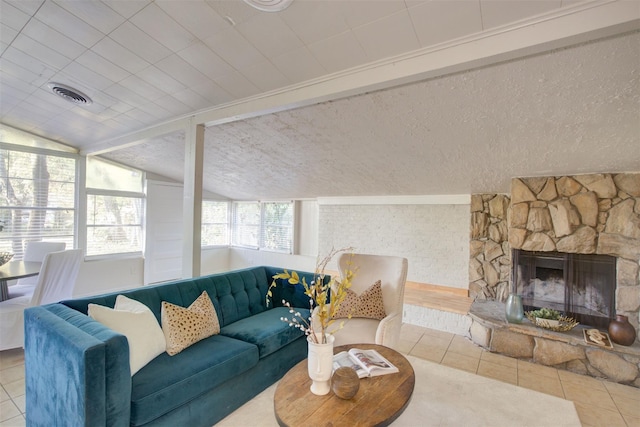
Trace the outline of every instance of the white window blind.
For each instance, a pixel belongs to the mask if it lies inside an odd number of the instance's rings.
[[[233,202],[233,223],[232,240],[234,245],[239,246],[255,248],[259,248],[260,226],[260,203],[256,202]]]
[[[260,246],[261,249],[290,253],[292,252],[294,216],[293,202],[263,202],[261,207],[262,219]]]
[[[91,156],[87,161],[87,245],[86,252],[87,256],[142,252],[144,240],[143,233],[144,205],[145,197],[143,190],[144,176],[142,171],[105,161]]]
[[[22,259],[27,241],[64,241],[69,249],[74,246],[75,210],[75,189],[76,161],[74,156],[56,155],[48,151],[45,155],[33,149],[21,151],[15,148],[9,149],[0,148],[0,250],[14,253],[14,260]]]
[[[230,227],[229,220],[229,202],[208,200],[202,200],[202,213],[201,242],[202,246],[224,246],[229,245],[229,231]]]
[[[292,253],[293,247],[294,213],[294,202],[233,202],[232,245],[240,246],[272,251]]]

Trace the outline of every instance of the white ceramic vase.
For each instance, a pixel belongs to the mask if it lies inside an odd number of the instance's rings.
[[[330,382],[333,366],[333,350],[334,336],[330,334],[326,334],[326,344],[316,344],[311,337],[307,337],[308,345],[308,373],[312,383],[310,389],[313,394],[320,395],[326,395],[330,390]]]

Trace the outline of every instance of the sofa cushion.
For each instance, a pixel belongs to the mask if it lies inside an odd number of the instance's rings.
[[[260,356],[262,358],[278,350],[303,335],[302,331],[281,320],[284,317],[291,319],[291,314],[288,308],[282,307],[277,307],[272,309],[235,322],[222,328],[220,332],[223,335],[254,344],[258,347]],[[309,317],[309,309],[297,309],[306,321]]]
[[[191,346],[174,356],[164,353],[153,360],[132,377],[131,426],[142,425],[153,420],[195,398],[256,365],[258,361],[258,348],[254,345],[220,335],[214,335]]]
[[[252,315],[267,310],[265,297],[271,279],[267,275],[267,267],[254,267],[246,269],[194,278],[147,286],[119,292],[148,306],[161,323],[161,309],[162,301],[185,307],[192,303],[203,291],[207,292],[216,310],[220,325],[223,326]],[[95,296],[62,301],[62,303],[86,314],[89,303],[113,307],[117,293]]]
[[[179,306],[163,301],[161,318],[162,320],[162,329],[166,342],[166,350],[168,354],[173,356],[193,344],[212,335],[219,333],[220,327],[215,309],[206,291],[202,291],[204,292],[187,308]]]
[[[118,294],[114,308],[107,307],[95,304],[89,304],[88,313],[90,317],[113,330],[126,336],[129,347],[129,355],[131,375],[135,373],[155,357],[165,351],[165,337],[153,313],[144,304]]]

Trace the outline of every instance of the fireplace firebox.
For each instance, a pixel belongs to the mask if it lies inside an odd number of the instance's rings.
[[[515,293],[522,296],[525,310],[532,310],[544,307],[556,309],[577,320],[582,324],[599,328],[607,328],[611,318],[615,317],[616,258],[608,255],[561,253],[557,252],[533,252],[516,249],[512,252],[513,267],[512,277]]]

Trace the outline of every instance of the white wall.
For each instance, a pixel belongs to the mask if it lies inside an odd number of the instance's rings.
[[[378,204],[370,199],[363,199],[363,204],[357,204],[358,200],[351,199],[346,203],[331,201],[319,205],[319,248],[321,254],[328,253],[331,248],[354,247],[356,252],[407,257],[409,267],[407,280],[464,289],[468,289],[468,275],[470,206],[467,198],[462,197],[454,204],[439,204],[438,199],[417,204],[397,204],[395,200],[388,204],[383,197]]]
[[[468,197],[450,199],[436,196],[428,198],[393,200],[389,198],[352,198],[347,201],[341,200],[299,201],[298,206],[299,227],[296,232],[299,255],[293,255],[239,248],[211,248],[202,250],[201,271],[203,275],[216,273],[258,265],[266,265],[302,271],[314,271],[318,254],[325,255],[332,247],[354,246],[357,253],[369,253],[402,256],[409,260],[408,280],[464,289],[468,289],[468,274],[470,207]],[[89,261],[84,263],[79,274],[76,296],[102,293],[142,286],[144,273],[144,263],[142,257],[135,258]],[[336,269],[336,265],[330,265],[329,269]]]
[[[142,286],[143,280],[144,261],[142,256],[137,257],[85,261],[81,266],[78,276],[74,293],[74,296],[83,296],[100,294],[138,287]]]
[[[229,269],[232,270],[254,266],[264,265],[296,270],[303,271],[311,271],[315,270],[316,256],[292,255],[280,253],[233,247],[230,250]]]
[[[218,248],[207,248],[202,250],[201,255],[201,275],[205,275],[228,271],[230,262],[230,249],[227,247],[222,247]]]

